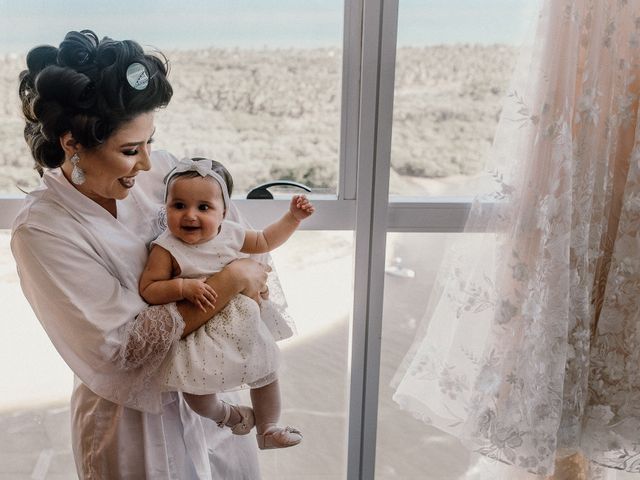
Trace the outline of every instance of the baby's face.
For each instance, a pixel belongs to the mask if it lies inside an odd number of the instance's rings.
[[[203,243],[215,237],[223,220],[224,212],[224,203],[220,186],[212,177],[196,177],[194,178],[178,178],[171,182],[168,194],[166,207],[168,228],[174,236],[186,243],[193,245]]]

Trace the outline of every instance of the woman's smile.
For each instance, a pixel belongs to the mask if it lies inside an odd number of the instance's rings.
[[[128,189],[132,188],[135,184],[135,175],[131,175],[133,176],[123,177],[119,178],[119,182],[124,188]]]

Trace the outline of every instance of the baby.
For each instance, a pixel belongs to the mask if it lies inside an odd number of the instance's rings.
[[[293,196],[288,210],[281,218],[261,231],[247,230],[237,223],[225,219],[233,183],[230,174],[218,161],[201,159],[184,159],[167,175],[165,195],[168,229],[153,242],[147,263],[139,284],[140,293],[149,304],[164,304],[185,299],[205,310],[216,302],[216,293],[205,281],[207,277],[220,270],[231,261],[252,254],[268,252],[283,244],[297,229],[301,221],[313,214],[314,208],[305,196]],[[277,373],[279,351],[272,333],[262,319],[260,306],[250,298],[239,294],[203,326],[180,341],[169,354],[162,376],[164,387],[168,390],[182,391],[186,400],[194,411],[216,421],[219,427],[229,426],[234,434],[245,435],[256,425],[258,446],[262,449],[290,447],[301,442],[302,436],[298,430],[278,425],[281,407]],[[244,387],[250,386],[253,409],[247,406],[229,404],[219,399],[216,393]]]

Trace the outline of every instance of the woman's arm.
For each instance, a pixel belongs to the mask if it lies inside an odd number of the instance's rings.
[[[174,304],[148,307],[139,295],[136,284],[127,287],[125,282],[115,276],[113,268],[80,234],[63,236],[60,231],[48,231],[23,224],[13,232],[11,244],[24,294],[52,342],[69,367],[95,393],[111,401],[147,411],[155,411],[161,408],[159,393],[150,390],[147,383],[182,333],[184,324]]]
[[[232,261],[222,270],[207,279],[206,283],[214,289],[217,294],[215,305],[203,311],[189,302],[183,301],[177,303],[178,309],[185,323],[182,338],[200,327],[213,316],[222,310],[235,295],[242,293],[258,302],[260,293],[265,287],[268,273],[272,268],[267,265],[262,264],[251,259],[246,258]]]

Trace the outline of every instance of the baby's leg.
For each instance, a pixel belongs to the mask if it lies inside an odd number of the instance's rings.
[[[216,394],[198,395],[186,393],[182,393],[190,408],[200,415],[211,419],[219,423],[225,416],[226,411],[223,403]],[[237,412],[233,412],[229,420],[235,423],[241,419]]]
[[[277,424],[280,418],[281,406],[281,401],[278,380],[275,381],[265,386],[259,388],[251,389],[251,398],[255,416],[258,444],[259,448],[263,449],[278,448],[283,448],[297,445],[302,439],[301,433],[296,429],[289,427],[281,427]]]
[[[187,403],[195,412],[216,422],[221,427],[227,426],[232,428],[232,433],[242,435],[247,434],[254,425],[254,420],[253,413],[249,407],[238,405],[232,405],[220,400],[216,394],[199,395],[182,393]]]
[[[268,425],[277,424],[280,418],[281,408],[281,400],[278,380],[277,379],[271,383],[259,388],[251,389],[250,394],[255,416],[257,433],[262,434]]]

